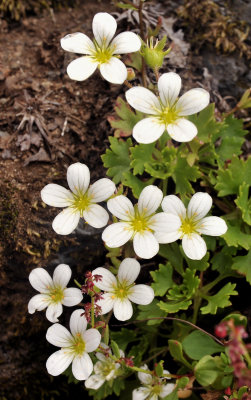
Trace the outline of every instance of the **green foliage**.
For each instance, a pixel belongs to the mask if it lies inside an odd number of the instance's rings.
[[[179,341],[175,340],[168,340],[169,350],[173,358],[178,361],[185,365],[188,369],[192,369],[192,367],[190,363],[186,360],[183,354],[183,349],[182,345]]]
[[[232,269],[238,271],[238,273],[245,276],[248,283],[249,282],[251,285],[251,250],[249,250],[248,254],[245,256],[238,256],[234,258],[233,257],[233,262]]]
[[[139,311],[137,320],[142,320],[154,318],[158,317],[163,317],[167,314],[164,311],[159,308],[157,304],[158,302],[155,298],[150,305],[141,305],[138,307]],[[160,319],[158,320],[151,320],[147,321],[147,325],[158,325],[164,320]]]
[[[191,359],[195,360],[199,360],[206,355],[210,355],[221,352],[223,350],[223,346],[222,346],[217,343],[209,336],[202,332],[198,330],[196,330],[189,334],[182,342],[183,347],[185,352]]]
[[[128,104],[120,97],[118,97],[115,108],[116,115],[120,118],[117,119],[113,117],[114,116],[108,118],[108,120],[113,128],[115,129],[115,137],[119,137],[117,138],[123,137],[130,136],[133,128],[136,123],[142,119],[143,114],[138,111],[132,111],[132,110]]]
[[[223,308],[227,307],[231,305],[229,298],[232,295],[238,295],[238,292],[234,290],[236,286],[236,284],[232,284],[229,282],[223,288],[222,287],[218,293],[212,296],[203,296],[208,302],[209,303],[205,306],[201,308],[201,313],[204,314],[208,314],[208,313],[212,314],[216,314],[218,308]]]
[[[239,195],[239,188],[244,182],[249,185],[251,185],[251,176],[250,172],[251,168],[251,157],[245,161],[235,156],[233,156],[232,160],[227,169],[220,169],[218,173],[217,182],[215,186],[216,190],[219,192],[218,195],[220,197],[232,194]]]
[[[151,285],[154,290],[155,296],[161,296],[165,295],[168,289],[172,287],[173,283],[172,278],[173,269],[170,263],[165,264],[167,265],[161,264],[159,266],[159,270],[150,272],[151,275],[154,281],[155,282]]]
[[[115,184],[123,181],[123,174],[128,171],[129,171],[130,167],[129,152],[129,148],[132,143],[130,138],[125,142],[112,137],[109,137],[110,144],[112,149],[107,149],[105,154],[102,156],[102,160],[106,168],[108,168],[107,175],[112,178]]]

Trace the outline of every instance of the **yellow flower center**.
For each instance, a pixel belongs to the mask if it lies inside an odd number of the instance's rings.
[[[144,212],[143,213],[139,213],[137,205],[135,205],[134,210],[135,210],[135,214],[134,215],[131,219],[130,223],[131,227],[135,233],[137,232],[141,232],[141,233],[147,230],[150,231],[152,230],[149,227],[149,222],[150,216],[146,216]]]
[[[118,282],[118,284],[114,289],[114,298],[124,299],[128,297],[128,293],[130,288],[132,285],[128,286],[125,282]]]
[[[86,346],[84,341],[80,333],[77,333],[74,337],[71,347],[70,347],[74,354],[78,355],[82,355],[84,353],[85,349]]]
[[[73,194],[74,198],[74,199],[71,206],[74,210],[79,211],[81,216],[83,216],[83,212],[88,209],[89,205],[90,207],[92,197],[90,195],[89,196],[87,192],[83,194],[82,192],[81,192],[77,194]]]
[[[54,303],[62,302],[62,301],[64,297],[64,290],[60,287],[51,287],[50,290],[49,295],[51,299],[51,302]]]
[[[159,119],[161,123],[163,123],[166,125],[174,123],[178,118],[178,114],[175,108],[174,107],[172,108],[166,107],[164,108],[163,108],[159,115]]]
[[[111,58],[115,49],[115,47],[108,46],[107,47],[105,41],[100,47],[94,40],[95,47],[95,51],[91,54],[91,58],[92,57],[94,62],[98,62],[100,64],[107,63]]]
[[[185,235],[186,234],[188,235],[193,233],[196,232],[197,224],[197,220],[196,222],[193,218],[189,218],[187,217],[183,219],[182,218],[182,223],[180,228],[181,232]]]
[[[161,385],[156,385],[152,387],[151,394],[159,395],[161,392]]]

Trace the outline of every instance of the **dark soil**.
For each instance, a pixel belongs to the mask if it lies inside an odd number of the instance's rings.
[[[1,306],[0,371],[0,400],[30,400],[66,398],[82,399],[87,394],[82,390],[83,384],[69,386],[64,376],[54,379],[47,374],[45,367],[46,358],[55,350],[45,340],[45,333],[50,324],[41,312],[31,316],[27,312],[27,304],[34,291],[29,285],[28,275],[35,266],[47,266],[50,273],[59,262],[69,263],[73,270],[74,279],[83,280],[84,271],[103,265],[105,261],[105,251],[98,231],[82,225],[70,237],[60,237],[52,230],[51,222],[58,211],[41,203],[40,191],[49,182],[66,185],[65,175],[68,166],[75,161],[86,163],[90,168],[92,182],[106,175],[100,158],[108,144],[108,137],[112,132],[106,117],[112,113],[117,96],[123,92],[124,88],[104,82],[97,73],[82,83],[70,81],[64,69],[75,56],[62,50],[59,44],[59,39],[69,32],[81,31],[92,37],[91,26],[93,15],[99,11],[115,11],[109,1],[95,2],[88,0],[76,9],[67,9],[37,17],[27,17],[17,24],[0,20],[0,172],[1,179],[0,192],[0,302]],[[227,84],[235,102],[240,92],[233,91],[231,78],[223,84],[212,78],[209,62],[205,63],[207,49],[203,49],[203,55],[192,56],[191,51],[187,54],[184,68],[175,67],[169,63],[166,68],[182,73],[185,89],[200,85],[212,91],[212,96],[221,111],[229,107],[224,99]],[[243,83],[248,82],[246,62],[232,55],[236,63],[242,63],[239,73]],[[158,5],[162,13],[169,16],[172,3],[163,1]],[[218,56],[210,50],[213,65]],[[66,312],[63,317],[67,326],[70,313]],[[125,27],[125,19],[120,24]]]

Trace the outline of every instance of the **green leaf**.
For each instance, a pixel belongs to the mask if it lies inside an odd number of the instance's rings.
[[[229,282],[216,294],[212,296],[203,296],[208,302],[209,303],[205,306],[201,308],[201,313],[204,314],[208,314],[208,313],[212,314],[216,314],[218,308],[224,308],[233,304],[229,301],[229,297],[232,295],[238,295],[238,292],[234,290],[237,284],[233,284]]]
[[[172,175],[172,177],[176,185],[175,193],[181,194],[179,195],[181,196],[187,194],[194,193],[194,190],[191,185],[190,182],[196,182],[197,180],[201,175],[201,174],[198,167],[194,166],[189,166],[186,159],[184,158],[179,157],[178,156],[176,165]]]
[[[238,273],[245,276],[248,283],[249,282],[251,285],[251,250],[249,250],[248,254],[245,256],[240,256],[233,258],[233,262],[232,269],[238,271]]]
[[[160,245],[159,254],[162,257],[168,260],[178,273],[182,275],[184,271],[183,266],[183,256],[180,250],[180,248],[178,244],[174,242],[175,243]]]
[[[239,194],[239,187],[245,182],[246,184],[251,185],[251,176],[250,172],[251,168],[251,157],[244,161],[234,156],[231,163],[227,169],[220,169],[218,172],[217,182],[215,186],[216,190],[220,192],[217,194],[221,197],[231,194]]]
[[[125,351],[126,348],[128,344],[129,344],[137,339],[137,335],[136,334],[133,330],[125,328],[122,328],[118,331],[111,331],[110,329],[110,335],[114,341],[116,341],[117,344],[121,350]]]
[[[209,355],[206,355],[199,361],[195,367],[195,375],[196,379],[202,386],[206,386],[206,387],[212,384],[217,378],[220,371],[219,370],[216,363],[214,358]]]
[[[130,170],[129,148],[132,144],[131,138],[126,140],[128,141],[123,141],[113,137],[109,137],[110,145],[111,143],[110,149],[107,149],[105,154],[101,156],[104,166],[104,167],[108,168],[107,175],[112,178],[115,184],[122,182],[124,173]]]
[[[163,398],[163,400],[176,400],[180,399],[178,397],[178,390],[176,387],[170,394]]]
[[[111,340],[111,347],[114,355],[119,359],[121,357],[120,355],[120,351],[117,343],[113,340]]]
[[[139,198],[139,196],[142,190],[147,186],[153,184],[154,180],[154,178],[149,179],[145,181],[140,180],[139,178],[135,176],[130,172],[124,172],[123,174],[122,181],[123,185],[131,188],[134,196],[135,198]]]
[[[178,301],[178,300],[176,301],[170,301],[166,302],[160,301],[158,304],[159,308],[167,313],[176,313],[181,310],[187,310],[190,305],[192,304],[192,300],[182,300]]]
[[[188,267],[192,270],[205,271],[209,266],[208,260],[209,258],[209,253],[207,252],[205,256],[200,260],[195,260],[189,259],[189,258],[185,256]]]
[[[172,356],[175,360],[179,361],[183,364],[190,369],[192,369],[192,367],[190,363],[186,360],[183,354],[183,350],[182,345],[179,341],[170,339],[169,341],[168,339],[169,350]]]
[[[128,9],[137,11],[138,9],[132,5],[130,4],[126,4],[119,2],[115,4],[117,5],[116,6],[122,9]]]
[[[135,175],[139,174],[141,175],[144,173],[145,169],[145,164],[150,163],[148,162],[154,161],[152,157],[153,150],[155,146],[155,142],[150,144],[143,144],[137,145],[133,147],[130,149],[132,158],[131,165],[133,169],[133,174]]]
[[[163,375],[164,371],[163,366],[164,362],[162,359],[155,367],[155,371],[157,375],[157,376],[161,377]]]
[[[232,246],[236,247],[240,246],[247,250],[249,250],[251,246],[251,234],[250,234],[243,232],[241,225],[241,221],[240,221],[236,219],[235,221],[228,221],[228,228],[227,232],[223,235],[223,237],[228,246]]]
[[[189,378],[187,377],[183,377],[179,379],[176,382],[177,388],[183,389],[187,386],[189,382]]]
[[[125,380],[123,379],[118,378],[114,379],[112,387],[113,391],[115,394],[115,395],[119,397],[121,392],[121,391],[125,389]]]
[[[159,302],[155,299],[148,305],[139,305],[138,308],[141,311],[139,311],[137,319],[140,320],[148,319],[156,317],[165,317],[166,313],[159,308],[157,304]],[[159,324],[164,321],[161,319],[159,320],[151,320],[147,321],[147,325],[154,325]]]
[[[232,247],[224,246],[221,250],[220,252],[216,253],[213,257],[211,261],[212,263],[212,270],[217,270],[220,274],[224,274],[228,272],[230,273],[233,262],[233,260],[232,256],[236,254],[236,250],[237,251],[235,247]]]
[[[238,119],[231,115],[226,118],[223,124],[220,125],[220,129],[217,133],[213,135],[213,140],[214,142],[220,138],[220,144],[216,146],[216,153],[219,157],[219,161],[223,162],[229,159],[232,159],[233,155],[237,156],[241,154],[241,147],[245,140],[244,137],[248,132],[248,131],[243,130],[243,121],[240,119]]]
[[[173,283],[172,279],[173,269],[170,263],[165,264],[167,265],[161,264],[159,265],[159,269],[156,271],[151,271],[150,273],[154,281],[151,285],[154,291],[156,297],[157,296],[162,296],[166,294],[167,290],[171,287]]]
[[[206,355],[210,355],[223,351],[224,348],[213,340],[211,337],[202,332],[198,330],[191,332],[185,339],[184,339],[182,343],[184,350],[189,357],[194,360],[199,360]]]
[[[232,319],[234,322],[235,326],[242,325],[246,327],[247,325],[247,317],[237,313],[231,313],[222,319],[222,321],[227,321]]]
[[[249,191],[250,185],[244,182],[239,188],[239,194],[235,202],[239,209],[241,210],[242,214],[243,221],[244,221],[249,225],[251,225],[251,198],[249,198]]]
[[[133,128],[136,124],[138,122],[143,118],[143,114],[141,112],[137,111],[134,112],[130,107],[126,101],[125,101],[120,97],[118,97],[116,102],[115,111],[119,119],[117,117],[117,119],[112,116],[108,117],[108,120],[112,127],[116,129],[114,135],[114,136],[119,138],[120,137],[130,136],[132,132]]]
[[[189,120],[195,124],[198,130],[197,138],[205,143],[209,143],[211,141],[211,137],[217,134],[222,123],[216,122],[215,115],[215,106],[212,102],[210,105],[203,110],[198,114],[195,114],[191,116],[189,116]]]
[[[155,178],[164,179],[168,179],[166,178],[171,177],[174,171],[176,163],[177,155],[177,149],[173,147],[166,147],[160,152],[155,152],[157,156],[157,160],[152,160],[151,162],[145,163],[145,171]]]

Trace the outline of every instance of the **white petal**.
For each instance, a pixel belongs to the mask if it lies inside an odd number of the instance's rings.
[[[79,81],[83,81],[92,75],[96,69],[98,65],[98,63],[88,56],[84,56],[78,58],[74,60],[68,65],[67,69],[67,73],[70,79]]]
[[[52,227],[57,234],[60,235],[67,235],[71,234],[78,225],[80,217],[80,213],[78,211],[74,211],[72,208],[68,207],[69,208],[66,208],[57,215],[54,219],[52,223]]]
[[[80,213],[78,211],[74,211],[72,208],[68,207],[58,214],[53,221],[52,226],[52,227],[57,234],[63,235],[67,235],[72,233],[78,225],[80,217]]]
[[[185,116],[194,114],[200,111],[206,107],[209,103],[210,100],[209,93],[205,90],[201,88],[195,88],[190,90],[181,96],[176,105],[176,109],[179,113],[180,116]]]
[[[37,310],[38,311],[40,311],[44,309],[49,305],[50,301],[50,297],[47,295],[41,294],[37,294],[31,298],[28,304],[28,311],[31,315],[32,314]]]
[[[108,200],[107,205],[109,211],[115,216],[120,219],[124,221],[129,221],[134,214],[134,208],[130,200],[126,197],[122,195],[120,195]]]
[[[146,231],[142,233],[137,232],[133,240],[133,245],[135,253],[140,257],[145,259],[149,259],[153,257],[158,253],[159,249],[159,245],[156,239],[152,233],[148,231]]]
[[[49,288],[52,287],[53,283],[52,279],[48,273],[44,268],[36,268],[31,271],[31,272],[29,276],[29,280],[32,287],[41,293],[47,293],[49,292]]]
[[[101,375],[95,374],[91,376],[85,381],[85,387],[89,389],[93,389],[96,390],[100,388],[103,384],[105,381],[105,380]]]
[[[173,72],[162,74],[158,81],[158,89],[161,100],[164,106],[172,107],[172,106],[175,102],[179,94],[181,87],[181,79],[179,75]]]
[[[196,192],[192,197],[188,205],[187,214],[189,218],[193,217],[196,221],[201,219],[208,213],[212,206],[212,199],[210,195],[206,193],[200,192]]]
[[[95,182],[94,184],[89,187],[88,192],[88,196],[92,196],[91,197],[92,202],[97,203],[107,200],[114,192],[116,188],[115,184],[109,179],[105,178],[102,178]]]
[[[92,352],[97,349],[100,343],[101,339],[101,335],[97,329],[89,329],[83,333],[83,339],[85,343],[85,350],[87,353]]]
[[[149,185],[144,188],[141,193],[139,197],[138,205],[138,209],[140,213],[146,216],[148,216],[152,214],[157,210],[161,203],[163,197],[163,193],[162,192],[158,187],[153,185]]]
[[[113,54],[122,54],[135,52],[139,50],[141,46],[141,42],[139,36],[132,32],[122,32],[113,39],[110,46],[112,48],[114,48]]]
[[[80,54],[92,54],[94,50],[95,52],[95,47],[93,43],[89,38],[89,37],[82,33],[78,32],[75,33],[66,35],[65,37],[60,40],[61,46],[64,50]]]
[[[116,248],[121,246],[131,239],[133,232],[130,228],[127,222],[120,222],[118,223],[114,223],[109,226],[104,230],[102,235],[102,239],[108,247],[112,248]]]
[[[167,233],[159,231],[154,233],[154,235],[159,244],[165,244],[174,242],[179,239],[182,235],[182,233],[178,230],[176,231]]]
[[[148,397],[150,393],[150,389],[146,387],[140,387],[138,388],[133,390],[132,395],[132,400],[144,400]]]
[[[133,309],[131,303],[128,299],[123,299],[123,300],[116,298],[114,304],[114,315],[118,320],[123,321],[128,320],[132,317],[133,313]]]
[[[58,347],[69,347],[73,338],[69,331],[63,326],[60,324],[56,323],[49,327],[46,334],[46,338],[48,342]]]
[[[99,205],[97,204],[92,204],[83,212],[83,216],[86,222],[91,226],[95,228],[101,228],[107,225],[109,219],[109,215],[105,209]]]
[[[69,307],[74,306],[78,304],[82,301],[83,297],[83,296],[80,289],[76,288],[68,288],[64,290],[64,297],[62,301],[62,304]]]
[[[48,359],[46,363],[46,366],[48,373],[54,376],[57,376],[64,372],[72,362],[74,355],[69,352],[64,351],[66,350],[59,350],[51,355]]]
[[[86,330],[87,325],[87,321],[84,315],[84,310],[82,309],[76,309],[72,314],[70,318],[70,329],[73,336],[75,336],[78,334],[83,334]]]
[[[155,231],[155,233],[159,232],[164,233],[171,233],[175,232],[179,229],[181,225],[181,221],[179,217],[177,215],[160,212],[162,213],[158,213],[151,217],[149,221],[148,226],[149,228]]]
[[[142,284],[138,284],[140,285],[136,285],[130,289],[130,291],[128,295],[129,300],[133,302],[134,303],[142,305],[147,305],[151,303],[153,301],[154,297],[154,293],[153,289],[149,286]]]
[[[195,233],[188,235],[184,235],[183,239],[182,240],[182,246],[185,253],[187,257],[193,260],[198,260],[202,259],[205,255],[207,250],[205,241],[201,238],[201,236]]]
[[[173,195],[167,195],[169,196],[165,196],[162,203],[162,208],[164,212],[177,215],[178,216],[181,218],[185,218],[186,214],[186,209],[183,203],[177,196]]]
[[[164,398],[171,393],[172,393],[175,387],[175,384],[171,383],[167,383],[169,384],[163,385],[161,387],[161,393],[159,395],[160,398]]]
[[[117,285],[117,281],[114,275],[107,269],[102,267],[98,267],[92,271],[92,275],[101,275],[103,280],[95,282],[95,286],[96,286],[100,289],[108,292],[112,291]]]
[[[56,184],[48,184],[42,189],[41,194],[42,201],[48,205],[55,207],[67,207],[72,203],[73,197],[72,193],[68,190],[61,186]]]
[[[110,60],[100,65],[100,72],[104,79],[114,84],[122,84],[127,78],[127,70],[125,65],[122,61],[115,57],[111,57]]]
[[[53,303],[49,305],[46,311],[46,317],[49,321],[53,323],[58,322],[58,317],[62,314],[63,310],[62,303],[60,302],[56,302],[58,303]]]
[[[158,119],[154,117],[149,117],[144,119],[143,119],[136,124],[133,129],[133,136],[138,143],[140,143],[147,144],[152,143],[158,139],[162,135],[165,130],[165,125],[161,123],[160,123]]]
[[[53,282],[55,286],[58,286],[62,288],[65,288],[69,282],[71,277],[72,272],[70,267],[68,265],[64,264],[59,264],[55,269],[53,275]]]
[[[188,142],[192,140],[197,134],[197,127],[191,122],[184,118],[180,118],[175,123],[167,125],[167,131],[171,138],[179,142]]]
[[[204,218],[200,221],[200,225],[196,229],[198,232],[206,235],[215,236],[219,236],[225,234],[227,230],[227,226],[225,221],[223,219],[219,217],[218,217],[213,216]]]
[[[93,370],[93,365],[92,361],[90,357],[87,353],[82,354],[84,355],[75,356],[72,363],[72,372],[74,377],[78,380],[86,380],[91,374]]]
[[[70,188],[73,193],[78,194],[80,193],[83,194],[85,193],[89,185],[90,181],[90,172],[88,167],[84,164],[78,162],[73,164],[72,164],[68,167],[67,172],[67,181]]]
[[[115,33],[117,28],[117,24],[116,21],[110,14],[106,13],[100,13],[102,12],[98,13],[94,16],[92,26],[93,32],[95,39],[100,46],[104,44],[108,45],[110,42]]]
[[[139,111],[144,112],[142,113],[153,115],[157,115],[159,114],[161,110],[161,106],[159,101],[156,95],[150,91],[150,90],[143,87],[133,87],[128,90],[125,94],[127,102],[134,108]]]
[[[140,267],[141,269],[139,262],[133,258],[125,258],[121,263],[119,267],[117,277],[120,283],[125,282],[128,286],[132,284],[137,278],[140,272]]]
[[[102,311],[102,315],[105,314],[106,314],[112,310],[114,305],[114,301],[113,297],[114,297],[112,293],[105,293],[101,296],[104,298],[96,302],[97,305],[101,307]]]
[[[152,376],[152,375],[141,372],[138,372],[138,377],[140,381],[146,385],[150,385],[151,384],[153,379]],[[144,365],[139,367],[142,369],[144,369],[149,371],[149,369],[147,365],[145,363]]]

